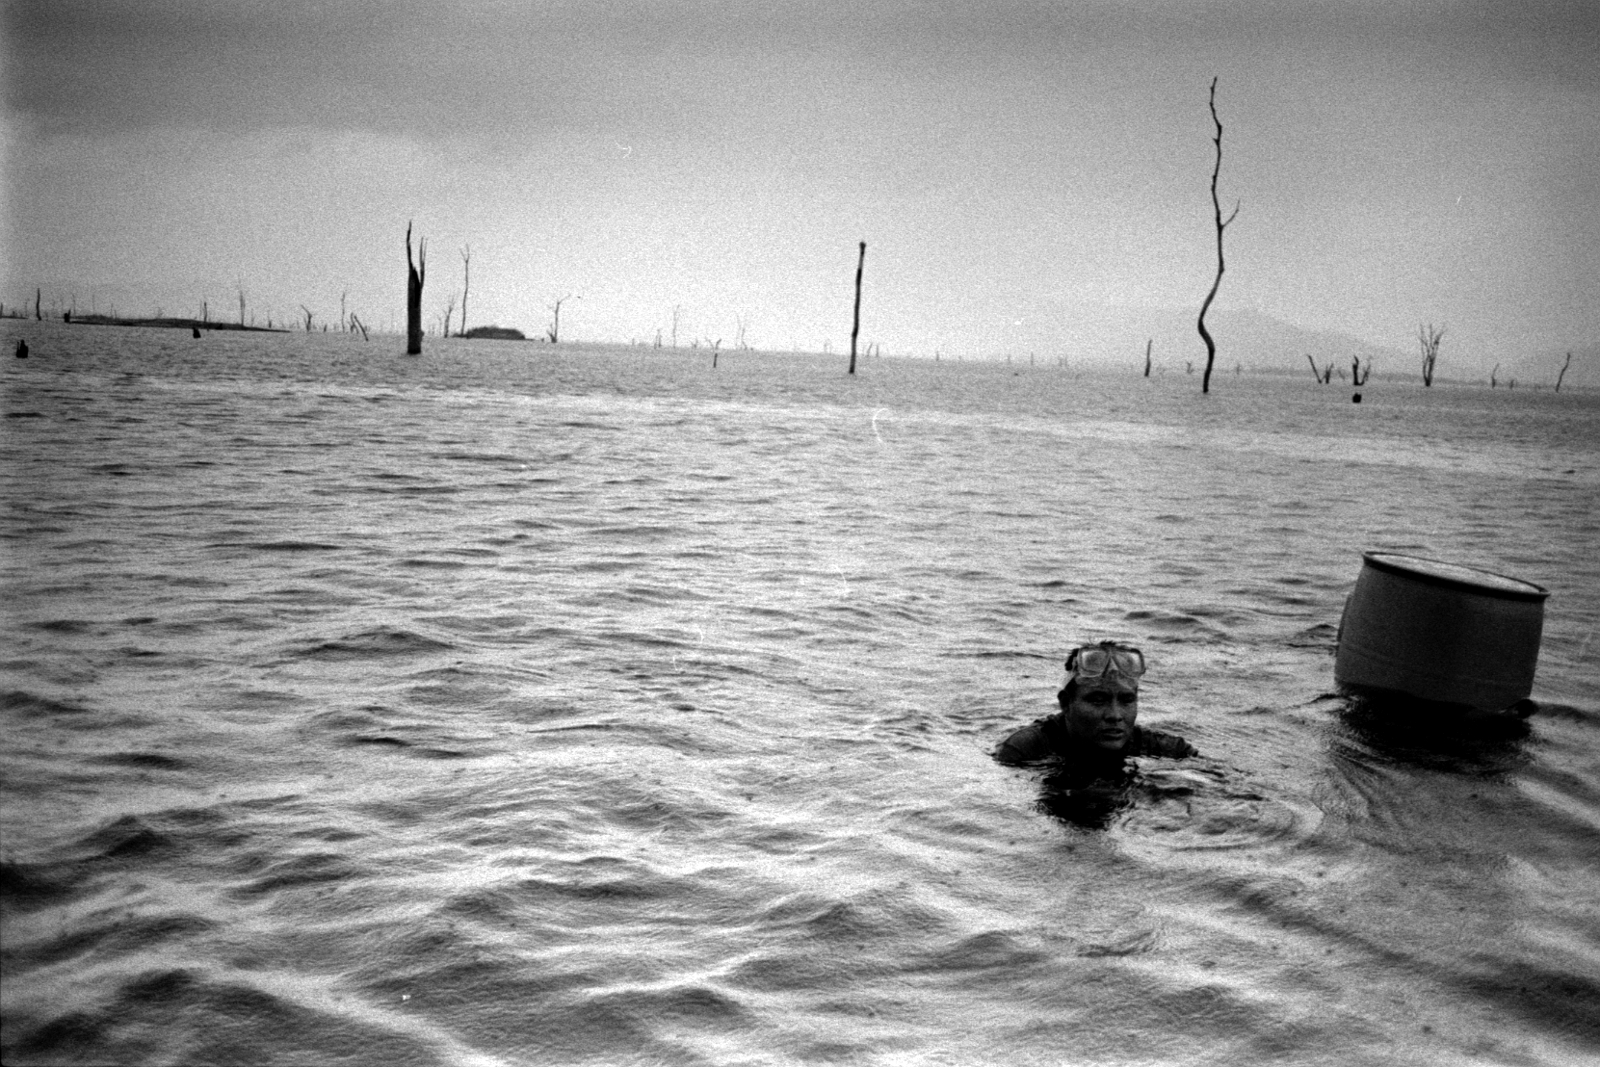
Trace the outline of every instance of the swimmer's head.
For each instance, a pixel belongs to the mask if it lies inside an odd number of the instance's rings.
[[[1143,656],[1138,649],[1111,642],[1102,642],[1075,649],[1066,662],[1067,681],[1058,694],[1058,701],[1064,713],[1064,723],[1073,738],[1087,745],[1109,751],[1121,750],[1131,738],[1138,711],[1138,687],[1145,668]]]

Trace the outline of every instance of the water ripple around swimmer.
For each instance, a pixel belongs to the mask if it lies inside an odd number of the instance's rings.
[[[1142,855],[1153,861],[1157,853],[1232,850],[1247,850],[1258,858],[1292,849],[1315,833],[1322,820],[1321,810],[1308,801],[1302,802],[1236,781],[1237,774],[1219,767],[1183,766],[1141,769],[1135,791],[1137,797],[1131,810],[1116,821],[1119,840],[1130,854]]]

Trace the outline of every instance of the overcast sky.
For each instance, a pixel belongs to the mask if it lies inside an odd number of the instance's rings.
[[[341,296],[373,326],[403,321],[405,225],[429,239],[425,318],[434,323],[462,282],[461,247],[471,245],[470,324],[501,323],[540,333],[558,296],[570,339],[648,340],[680,310],[680,344],[697,337],[775,348],[847,346],[857,241],[867,241],[865,334],[891,352],[984,355],[1073,344],[1073,325],[1117,307],[1199,307],[1216,265],[1209,185],[1214,149],[1206,95],[1213,76],[1224,128],[1221,197],[1233,209],[1219,310],[1248,309],[1410,351],[1420,322],[1445,325],[1447,354],[1470,364],[1600,341],[1600,4],[1593,0],[1298,2],[738,0],[413,0],[4,0],[4,301],[69,299],[129,313],[237,315],[239,286],[258,322],[312,308],[320,321],[337,320]]]

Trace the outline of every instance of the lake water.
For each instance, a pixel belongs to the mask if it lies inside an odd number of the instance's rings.
[[[671,350],[432,340],[415,359],[393,338],[188,333],[4,322],[3,435],[3,1057],[6,1063],[461,1064],[1573,1064],[1600,1056],[1600,394],[1372,382],[1355,406],[1348,387],[1285,376],[1152,377],[1041,366],[866,359],[852,379],[842,358]],[[1368,549],[1442,558],[1518,576],[1551,589],[1528,736],[1408,737],[1374,726],[1331,693],[1335,625]],[[1061,816],[1040,770],[998,766],[988,753],[1008,731],[1052,710],[1067,650],[1102,635],[1141,644],[1148,658],[1140,722],[1185,735],[1200,758],[1147,761],[1100,826]]]

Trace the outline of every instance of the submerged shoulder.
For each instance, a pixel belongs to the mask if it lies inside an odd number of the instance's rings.
[[[1180,736],[1162,731],[1140,728],[1137,744],[1137,755],[1180,759],[1198,755],[1198,750]]]
[[[1016,730],[1000,743],[994,753],[994,758],[1003,763],[1012,764],[1028,763],[1048,758],[1055,753],[1050,728],[1051,718],[1046,716]]]

